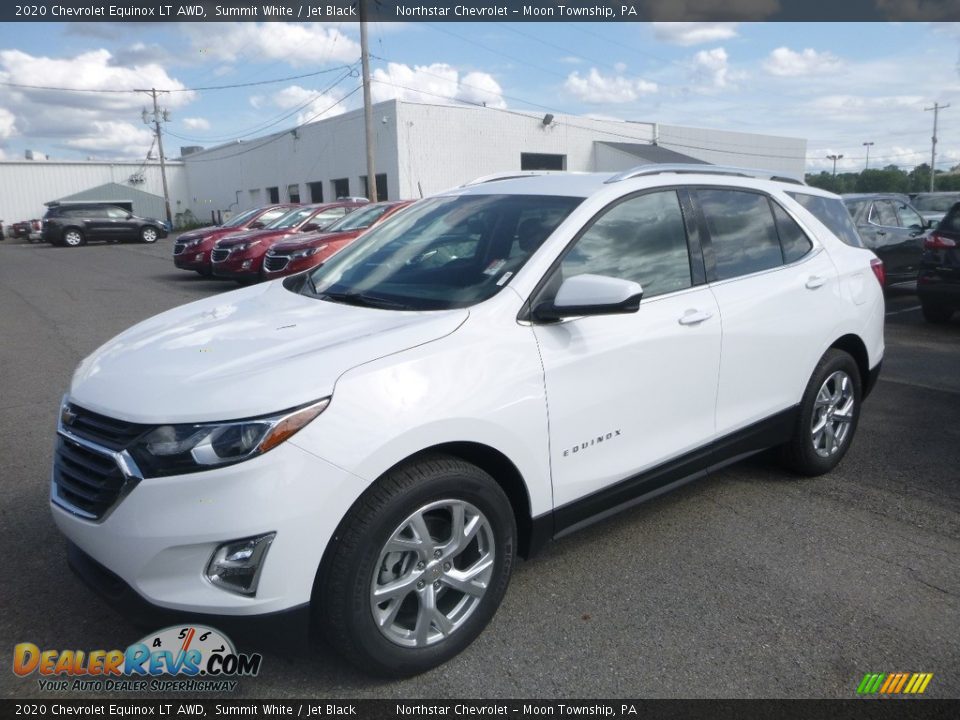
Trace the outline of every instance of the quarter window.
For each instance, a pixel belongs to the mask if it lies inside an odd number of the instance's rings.
[[[697,195],[705,217],[710,236],[710,243],[715,259],[717,280],[724,280],[750,274],[780,266],[784,262],[777,230],[767,197],[761,194],[741,191],[725,190],[698,190]]]
[[[825,226],[839,239],[846,244],[855,247],[863,247],[863,243],[850,216],[856,214],[858,203],[854,202],[850,203],[846,206],[838,199],[799,193],[788,192],[787,194],[794,199],[808,211]]]
[[[641,195],[619,203],[599,217],[581,237],[561,262],[562,277],[567,278],[581,274],[595,274],[634,281],[640,283],[645,299],[692,286],[687,240],[683,217],[676,192],[670,191]]]

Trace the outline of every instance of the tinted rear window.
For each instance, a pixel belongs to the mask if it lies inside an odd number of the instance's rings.
[[[846,244],[855,247],[865,247],[852,220],[850,213],[840,199],[831,198],[801,193],[789,192],[787,194],[800,204],[832,232],[839,239]]]

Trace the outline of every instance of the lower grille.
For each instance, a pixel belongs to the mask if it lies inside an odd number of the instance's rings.
[[[264,258],[264,267],[267,271],[274,272],[282,270],[287,266],[291,259],[289,256],[275,255],[273,256],[269,255]]]
[[[231,251],[228,249],[220,249],[218,248],[213,250],[211,254],[211,258],[213,262],[221,262],[225,260],[229,257]]]
[[[61,436],[58,440],[53,472],[53,480],[55,487],[55,499],[72,511],[90,519],[100,519],[118,501],[125,486],[128,481],[112,457],[92,450]]]

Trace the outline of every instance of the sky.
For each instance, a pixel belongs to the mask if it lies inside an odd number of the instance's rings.
[[[484,102],[491,111],[528,110],[806,138],[808,172],[833,168],[826,155],[842,154],[837,171],[864,169],[868,141],[871,168],[894,164],[907,169],[929,160],[934,102],[953,105],[940,113],[937,169],[947,170],[960,162],[960,23],[443,23],[371,23],[369,30],[374,102],[395,97],[432,102]],[[165,155],[175,158],[183,145],[213,146],[239,139],[249,139],[361,107],[359,27],[356,23],[127,23],[0,23],[0,159],[20,159],[28,148],[56,159],[112,158],[145,159],[154,137],[140,115],[149,98],[130,89],[153,87],[177,91],[161,95],[161,106],[171,112],[164,128]],[[77,92],[10,87],[14,84],[109,92]]]

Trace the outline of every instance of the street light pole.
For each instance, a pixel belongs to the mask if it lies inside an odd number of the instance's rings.
[[[932,145],[930,171],[930,192],[934,192],[935,178],[935,164],[937,137],[938,115],[939,111],[950,107],[950,104],[942,105],[935,101],[935,105],[931,108],[924,108],[924,111],[933,111],[934,115],[932,141]]]
[[[826,158],[833,161],[833,177],[836,178],[836,168],[837,160],[841,159],[845,156],[842,154],[834,154],[826,156]]]
[[[376,185],[374,143],[369,63],[369,55],[367,33],[367,0],[360,0],[359,7],[362,71],[365,139],[366,148],[367,184],[367,197],[372,202],[377,202],[378,198]]]
[[[865,170],[869,169],[869,161],[870,147],[874,145],[874,142],[870,141],[871,142],[865,142],[861,143],[866,147],[866,157]]]

